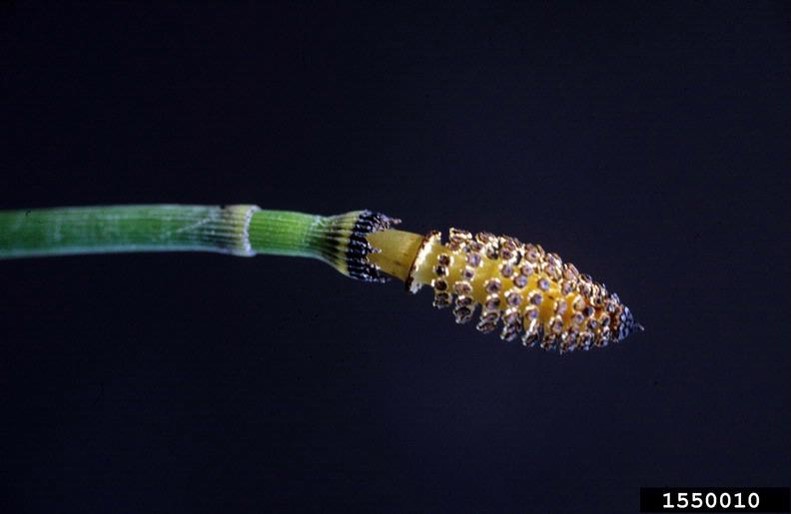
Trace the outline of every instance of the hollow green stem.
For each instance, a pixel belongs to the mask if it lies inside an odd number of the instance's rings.
[[[135,205],[129,206],[87,207],[0,211],[0,257],[5,258],[97,253],[175,251],[210,251],[243,255],[252,255],[246,249],[242,238],[246,219],[250,206],[235,206],[224,209],[219,207],[175,205]]]
[[[327,217],[288,211],[264,210],[258,210],[251,218],[248,230],[250,246],[254,253],[308,257],[320,257],[321,241],[325,236],[323,228],[326,223]]]
[[[385,216],[365,211],[357,211],[335,216],[322,216],[289,211],[263,210],[254,205],[209,206],[162,205],[101,206],[0,211],[0,259],[83,254],[131,252],[204,251],[251,257],[257,254],[283,255],[316,258],[329,263],[344,274],[365,280],[378,280],[377,268],[366,260],[372,249],[363,236],[367,234],[388,227],[391,221]]]

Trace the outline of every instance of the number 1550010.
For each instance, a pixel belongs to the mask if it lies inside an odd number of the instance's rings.
[[[718,509],[716,508],[727,509],[733,508],[740,509],[758,509],[760,502],[760,497],[758,493],[752,492],[745,494],[741,492],[732,493],[726,492],[717,493],[701,491],[702,492],[668,492],[661,494],[664,500],[663,509],[671,510],[676,509]]]
[[[676,513],[733,512],[741,513],[774,512],[791,513],[791,490],[787,487],[704,487],[640,487],[640,512],[672,512]]]

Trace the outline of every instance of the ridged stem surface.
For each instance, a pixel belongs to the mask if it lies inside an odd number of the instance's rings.
[[[321,216],[288,211],[258,210],[252,216],[249,226],[249,243],[254,253],[260,253],[291,256],[314,257],[319,257],[320,240],[324,235],[321,231],[321,223],[325,218]]]
[[[0,258],[13,258],[96,253],[187,251],[204,251],[249,256],[259,253],[319,257],[309,231],[323,217],[305,214],[276,211],[263,211],[253,205],[214,206],[172,205],[144,205],[81,207],[0,211]]]

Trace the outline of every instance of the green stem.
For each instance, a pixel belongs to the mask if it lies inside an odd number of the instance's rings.
[[[235,206],[224,209],[213,206],[158,205],[134,205],[126,206],[87,207],[0,211],[0,257],[5,258],[96,253],[179,251],[205,251],[249,255],[241,238],[246,216],[251,206]]]
[[[323,223],[326,218],[321,216],[288,211],[258,210],[252,217],[249,226],[249,243],[254,252],[278,255],[309,257],[320,257],[322,230]]]
[[[329,217],[286,211],[262,210],[255,205],[209,206],[165,205],[129,205],[0,211],[0,259],[85,254],[131,252],[204,251],[246,256],[259,254],[282,255],[316,258],[329,263],[344,274],[365,280],[379,280],[378,269],[367,261],[367,256],[372,250],[364,235],[389,227],[391,219],[365,210]]]

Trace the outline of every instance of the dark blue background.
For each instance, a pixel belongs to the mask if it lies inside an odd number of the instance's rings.
[[[404,219],[405,229],[421,232],[450,226],[507,233],[556,251],[618,292],[648,330],[616,348],[565,357],[529,350],[454,324],[450,313],[433,311],[428,291],[410,298],[397,283],[380,286],[351,282],[317,261],[268,257],[243,259],[207,254],[124,255],[0,262],[0,501],[6,512],[262,512],[362,510],[372,512],[636,512],[640,486],[788,486],[791,473],[791,368],[789,246],[791,175],[791,9],[787,2],[635,3],[533,3],[495,7],[461,4],[429,11],[383,4],[366,8],[176,2],[157,5],[118,2],[0,6],[2,85],[1,208],[126,203],[241,203],[327,214],[369,207]]]

